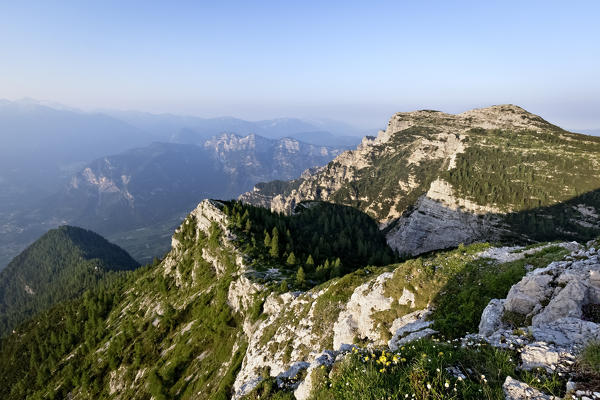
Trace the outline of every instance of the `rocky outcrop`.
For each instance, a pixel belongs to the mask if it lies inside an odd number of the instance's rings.
[[[356,338],[366,339],[377,342],[381,340],[381,333],[375,330],[370,316],[375,312],[390,309],[393,299],[384,295],[384,285],[385,281],[392,277],[393,273],[383,273],[373,282],[368,282],[356,288],[345,308],[340,314],[334,326],[334,331],[333,344],[335,351],[345,344],[352,344]]]
[[[590,304],[600,304],[600,285],[597,278],[600,273],[600,260],[594,243],[590,242],[587,248],[578,248],[562,261],[554,262],[545,267],[532,270],[519,282],[512,287],[505,299],[493,299],[484,310],[479,327],[479,335],[495,346],[520,349],[521,357],[521,368],[526,369],[543,368],[550,372],[571,370],[580,349],[591,341],[600,340],[600,321],[591,321],[584,313],[584,306]],[[522,326],[514,326],[515,321],[522,321]],[[513,331],[514,328],[520,328],[521,333]],[[564,246],[574,248],[572,243]]]
[[[455,247],[461,243],[467,244],[479,240],[496,240],[502,231],[499,227],[499,220],[485,212],[494,212],[493,208],[484,207],[455,196],[451,186],[445,181],[438,179],[431,184],[427,193],[419,198],[413,210],[407,213],[393,223],[392,227],[386,235],[388,244],[402,254],[416,255],[438,249]]]
[[[388,347],[393,351],[397,351],[401,346],[409,342],[430,336],[438,332],[430,328],[434,321],[427,320],[427,317],[431,314],[431,310],[427,309],[413,312],[395,320],[392,324],[391,331],[394,334],[388,343]]]
[[[505,381],[503,385],[503,392],[504,390],[506,400],[522,400],[526,399],[537,400],[559,400],[560,398],[553,396],[547,395],[523,382],[519,381],[508,376]]]

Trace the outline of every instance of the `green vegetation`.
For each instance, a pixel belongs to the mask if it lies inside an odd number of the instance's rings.
[[[138,269],[87,292],[81,297],[58,305],[36,317],[0,342],[0,399],[50,399],[67,398],[69,393],[78,398],[108,398],[110,387],[117,387],[123,398],[138,399],[159,398],[176,399],[226,399],[245,353],[246,344],[240,328],[240,317],[235,315],[227,303],[227,291],[232,278],[234,264],[232,255],[222,247],[216,229],[210,229],[216,236],[196,232],[195,220],[190,216],[175,235],[181,243],[173,268],[167,271],[164,263],[157,263]],[[211,249],[225,268],[225,275],[218,280],[213,266],[198,256],[203,248]]]
[[[569,251],[557,246],[551,246],[516,261],[502,264],[490,264],[484,259],[467,263],[449,279],[443,289],[439,291],[433,301],[435,308],[432,318],[435,322],[433,327],[447,337],[458,337],[468,332],[476,332],[484,309],[492,298],[505,298],[512,285],[520,281],[526,272],[525,265],[532,265],[537,268],[547,265],[553,261],[562,259]]]
[[[93,232],[76,227],[62,226],[47,233],[31,245],[13,260],[0,274],[0,336],[6,335],[16,326],[41,311],[49,309],[55,304],[75,297],[107,280],[116,279],[124,271],[136,268],[139,264],[122,249]]]
[[[509,375],[551,394],[559,396],[564,396],[564,380],[557,374],[548,374],[541,370],[526,372],[517,370],[518,353],[497,349],[485,343],[472,343],[464,348],[454,341],[441,342],[434,339],[417,341],[405,346],[395,353],[383,350],[355,350],[341,362],[333,365],[333,369],[324,366],[314,371],[312,376],[314,384],[311,399],[322,400],[421,399],[504,399],[502,384]],[[291,392],[274,388],[271,382],[265,381],[244,399],[288,399]]]
[[[467,150],[457,156],[455,169],[449,170],[445,177],[462,195],[475,201],[479,204],[491,204],[506,210],[519,211],[548,206],[600,188],[600,178],[597,167],[598,157],[600,153],[600,138],[570,133],[565,131],[547,132],[486,130],[477,128],[469,131],[466,138]]]
[[[551,246],[513,262],[499,264],[491,260],[479,258],[478,253],[488,248],[489,244],[475,244],[467,246],[461,246],[455,250],[435,253],[430,255],[409,260],[395,267],[394,275],[385,284],[385,295],[396,299],[388,310],[374,313],[373,317],[380,322],[384,332],[389,335],[388,330],[394,320],[415,310],[423,309],[430,305],[435,308],[430,318],[435,321],[433,328],[448,338],[455,338],[477,330],[482,312],[492,298],[505,298],[512,285],[518,282],[526,273],[525,265],[544,266],[563,257],[568,252],[559,246]],[[405,289],[414,294],[414,304],[399,304],[397,300],[401,298]]]
[[[292,216],[287,216],[238,202],[226,202],[223,211],[230,217],[232,230],[236,233],[240,247],[257,271],[265,271],[270,268],[275,268],[289,278],[287,285],[299,288],[306,288],[333,278],[342,276],[366,265],[386,265],[395,261],[397,257],[387,244],[385,238],[373,220],[367,215],[353,208],[328,203],[316,202],[300,203]]]
[[[595,374],[600,378],[600,342],[592,342],[587,344],[580,356],[580,360],[579,361],[582,368],[591,372]]]
[[[434,129],[414,126],[403,131],[401,135],[393,135],[388,143],[374,147],[369,156],[370,167],[358,170],[353,180],[346,183],[332,195],[332,200],[337,203],[352,206],[365,211],[378,220],[385,220],[390,213],[399,215],[410,208],[420,196],[426,192],[442,166],[443,159],[426,159],[417,164],[410,163],[409,159],[414,149],[413,144],[420,140],[425,140],[438,132]],[[397,183],[414,181],[416,186],[407,191]],[[336,167],[335,161],[329,164]]]
[[[510,226],[514,236],[524,235],[538,241],[547,241],[562,238],[573,240],[589,240],[597,236],[600,231],[594,224],[578,223],[582,216],[577,209],[580,204],[600,211],[600,174],[598,168],[600,149],[600,138],[570,133],[558,129],[546,132],[472,129],[467,134],[467,150],[456,157],[456,168],[445,173],[442,178],[450,182],[460,195],[482,205],[492,205],[509,214],[504,218]]]
[[[587,389],[597,390],[600,385],[600,341],[592,341],[586,345],[582,352],[579,355],[577,364],[578,368],[579,380],[583,382],[587,382]]]

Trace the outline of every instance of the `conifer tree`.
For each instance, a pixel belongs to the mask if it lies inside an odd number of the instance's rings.
[[[311,254],[309,254],[307,259],[305,263],[305,266],[307,271],[310,272],[314,270],[314,262],[313,258]]]
[[[291,252],[288,257],[286,261],[286,264],[290,266],[294,266],[296,263],[296,258],[293,252]]]
[[[306,281],[304,270],[301,266],[297,271],[296,276],[296,285],[300,287],[302,287],[305,285]]]

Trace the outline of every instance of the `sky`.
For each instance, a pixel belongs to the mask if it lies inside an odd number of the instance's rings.
[[[0,98],[16,99],[27,97],[54,101],[89,110],[104,108],[165,112],[210,117],[227,115],[253,120],[279,117],[328,118],[343,121],[362,128],[383,127],[394,112],[428,108],[454,113],[495,104],[513,103],[567,128],[600,128],[600,1],[507,1],[495,2],[428,1],[424,2],[380,1],[169,1],[0,1]]]

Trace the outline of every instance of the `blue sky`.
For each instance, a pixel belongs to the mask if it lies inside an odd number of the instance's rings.
[[[192,114],[202,116],[230,115],[251,119],[291,116],[310,118],[333,118],[364,127],[382,127],[393,112],[425,108],[454,112],[500,103],[515,103],[567,128],[600,128],[600,1],[447,2],[259,1],[233,2],[69,1],[59,2],[0,1],[0,98],[15,99],[25,97],[51,100],[86,109],[109,108]]]

